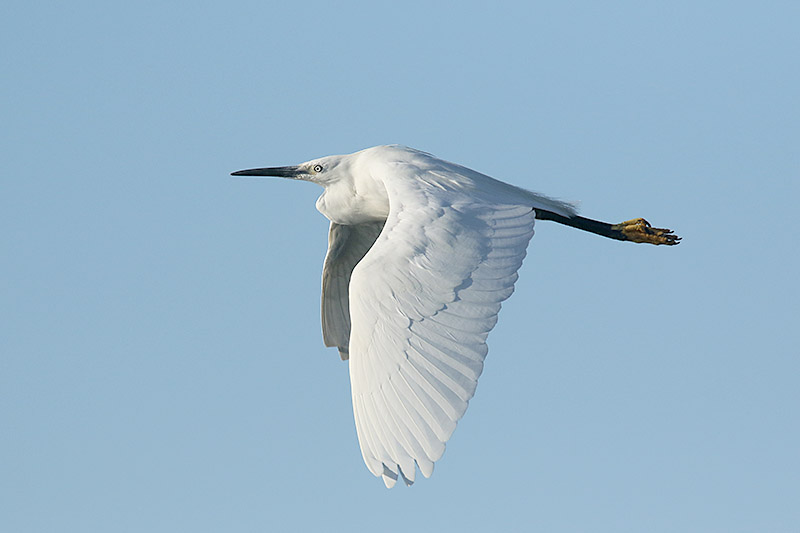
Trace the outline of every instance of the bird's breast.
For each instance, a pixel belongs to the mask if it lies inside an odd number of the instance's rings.
[[[352,187],[338,187],[334,185],[326,188],[315,204],[320,213],[333,222],[344,225],[354,225],[368,222],[385,221],[389,212],[389,205],[388,196],[383,186],[363,188],[357,190]]]

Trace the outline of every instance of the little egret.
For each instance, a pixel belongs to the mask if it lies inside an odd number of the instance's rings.
[[[369,470],[391,488],[400,476],[407,485],[413,484],[417,468],[428,478],[474,394],[487,352],[486,338],[496,323],[502,302],[511,295],[537,219],[549,220],[614,239],[641,243],[676,245],[680,239],[669,230],[655,228],[642,218],[612,225],[578,216],[572,205],[501,182],[470,169],[404,146],[380,146],[347,155],[330,156],[291,166],[234,171],[233,176],[274,176],[312,182],[325,187],[315,206],[330,222],[328,245],[322,276],[322,329],[325,346],[337,347],[343,361],[348,359],[354,415],[362,456]]]

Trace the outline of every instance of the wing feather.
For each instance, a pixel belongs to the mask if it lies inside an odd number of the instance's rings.
[[[331,221],[329,233],[329,245],[323,268],[322,283],[321,312],[323,339],[326,346],[339,348],[340,355],[343,360],[348,358],[348,349],[351,326],[350,319],[348,290],[353,269],[364,256],[376,240],[383,227],[383,222],[368,223],[351,226],[337,224]]]
[[[486,338],[496,323],[501,303],[511,295],[533,231],[535,213],[528,197],[522,197],[514,204],[508,190],[502,190],[503,203],[493,203],[491,191],[460,190],[440,174],[427,173],[411,168],[405,176],[384,181],[391,208],[384,228],[354,265],[349,280],[349,318],[353,319],[349,343],[351,383],[356,426],[365,462],[372,473],[383,478],[388,487],[401,475],[406,483],[414,482],[415,462],[424,476],[428,478],[475,392],[487,351]],[[494,183],[474,181],[473,186],[491,188]]]

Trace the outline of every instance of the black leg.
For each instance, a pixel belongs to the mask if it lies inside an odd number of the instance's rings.
[[[578,216],[567,217],[545,210],[535,209],[535,218],[541,220],[548,220],[617,240],[660,245],[676,245],[680,242],[680,238],[668,229],[653,228],[647,221],[641,218],[631,220],[617,224],[611,224]]]

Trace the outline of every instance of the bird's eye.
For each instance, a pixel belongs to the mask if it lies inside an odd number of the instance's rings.
[[[323,169],[324,168],[320,165],[318,164],[313,166],[313,171],[316,173],[318,173],[322,171]]]

